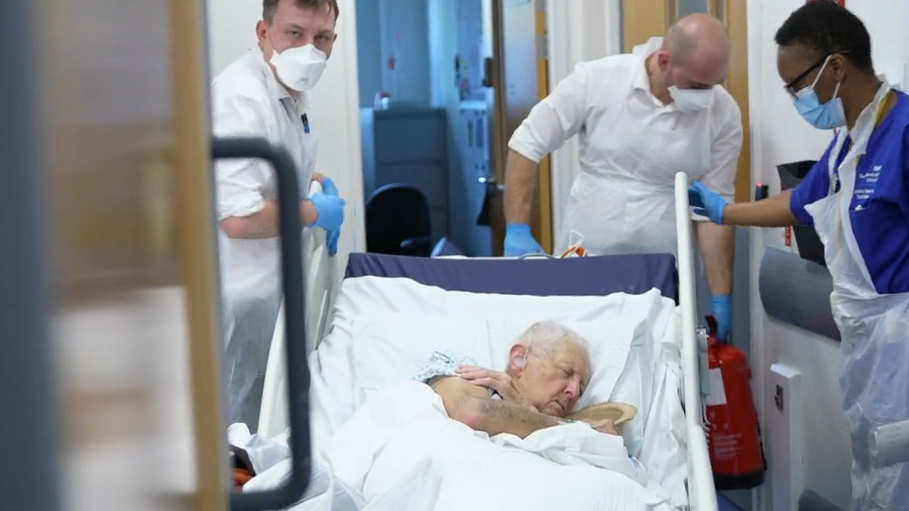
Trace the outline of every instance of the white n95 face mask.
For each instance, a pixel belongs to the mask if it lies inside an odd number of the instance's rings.
[[[307,91],[313,88],[318,82],[326,66],[327,60],[327,54],[310,44],[305,46],[290,48],[282,52],[275,51],[269,62],[275,67],[278,79],[287,87],[298,92]]]
[[[669,93],[673,100],[677,110],[683,112],[694,112],[702,110],[711,106],[713,102],[713,93],[712,89],[680,89],[674,85],[668,88]]]

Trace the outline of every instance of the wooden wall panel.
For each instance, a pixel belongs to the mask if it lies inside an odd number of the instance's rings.
[[[663,36],[668,28],[674,20],[677,12],[677,7],[672,0],[622,0],[622,19],[623,51],[629,54],[635,46],[645,43],[650,37]]]

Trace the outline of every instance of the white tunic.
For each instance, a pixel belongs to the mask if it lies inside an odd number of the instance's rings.
[[[574,180],[555,254],[561,254],[568,246],[568,237],[572,230],[583,236],[585,248],[592,254],[639,253],[676,253],[674,201],[674,175],[681,170],[732,201],[737,163],[742,144],[741,111],[730,94],[721,86],[714,86],[712,106],[697,112],[679,112],[673,104],[663,105],[651,92],[645,65],[646,58],[660,47],[661,38],[652,38],[647,45],[636,48],[634,53],[612,56],[578,65],[571,75],[557,85],[550,95],[535,107],[510,140],[509,148],[536,162],[561,146],[572,136],[579,135],[581,174]]]
[[[258,239],[231,239],[219,231],[221,282],[224,305],[225,368],[228,390],[228,423],[245,422],[252,430],[256,427],[267,356],[280,302],[280,266],[278,238]],[[317,155],[318,133],[308,118],[309,97],[304,93],[297,101],[281,86],[260,52],[256,50],[244,55],[224,70],[212,83],[212,118],[214,135],[218,137],[247,137],[264,138],[287,149],[297,166],[302,198],[306,197],[313,174]],[[214,163],[218,221],[231,217],[245,217],[262,210],[266,201],[278,198],[273,167],[261,160],[225,160]],[[304,129],[303,114],[307,116],[309,129]]]

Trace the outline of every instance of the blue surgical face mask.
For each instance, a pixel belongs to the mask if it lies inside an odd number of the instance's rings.
[[[800,115],[810,124],[818,129],[829,130],[846,125],[846,119],[842,99],[837,95],[841,84],[837,83],[832,99],[826,103],[821,104],[815,90],[818,80],[829,62],[829,57],[821,68],[814,82],[796,93],[794,101],[795,106]]]

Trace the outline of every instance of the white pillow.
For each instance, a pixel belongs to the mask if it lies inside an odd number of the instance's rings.
[[[363,389],[373,389],[412,378],[434,351],[450,351],[470,356],[483,366],[502,371],[507,367],[509,350],[521,333],[533,323],[547,318],[520,321],[516,320],[485,320],[474,318],[431,315],[419,316],[389,314],[381,317],[373,316],[357,322],[359,328],[354,337],[353,354],[356,382]],[[641,320],[618,318],[606,318],[600,321],[561,322],[589,341],[592,363],[595,369],[587,389],[577,406],[584,407],[609,400],[624,370],[632,348],[649,342],[649,332]]]
[[[491,365],[488,330],[486,321],[468,317],[432,315],[388,314],[381,317],[374,316],[356,321],[359,327],[354,336],[353,349],[354,380],[360,395],[355,405],[360,405],[366,394],[388,385],[412,379],[434,351],[450,351],[462,353],[476,359],[478,364],[485,366]]]
[[[410,379],[429,358],[433,351],[452,351],[473,357],[481,366],[502,370],[507,367],[509,350],[521,333],[533,323],[547,318],[496,320],[489,321],[465,316],[458,317],[431,315],[418,316],[391,314],[385,316],[364,318],[354,338],[353,353],[354,376],[358,390],[356,400],[357,407],[368,393],[385,386]],[[588,340],[594,370],[587,389],[577,404],[578,409],[609,401],[620,401],[637,406],[639,415],[623,429],[630,452],[639,453],[653,388],[651,337],[647,325],[640,319],[613,317],[595,321],[566,321],[562,323]]]
[[[421,315],[453,315],[481,320],[514,319],[520,320],[546,317],[558,321],[576,321],[597,320],[604,317],[649,317],[665,300],[657,289],[653,289],[639,295],[616,293],[606,296],[535,296],[474,293],[459,291],[447,291],[437,287],[423,285],[405,278],[359,277],[344,280],[335,307],[334,323],[345,322],[350,323],[364,315],[396,314]]]
[[[450,334],[509,321],[515,325],[513,334],[497,334],[496,339],[504,336],[510,340],[534,321],[546,318],[572,325],[612,318],[644,319],[654,330],[654,337],[661,338],[667,322],[656,320],[673,304],[654,289],[640,295],[617,293],[608,296],[554,297],[482,294],[445,290],[403,278],[360,277],[344,280],[335,308],[332,332],[314,354],[314,359],[331,358],[352,366],[355,347],[363,367],[372,355],[368,353],[381,349],[362,337],[379,338],[387,342],[394,338],[381,332],[389,329],[411,345],[424,346],[426,341],[453,351],[459,344],[459,337]],[[345,396],[340,406],[353,405],[338,417],[348,417],[361,400],[364,388],[376,388],[390,379],[378,379],[377,367],[366,368],[363,377],[374,381],[365,383],[347,382],[355,375],[324,364],[311,364],[315,377],[325,381],[327,390],[314,385],[313,391],[336,393],[341,382],[358,396]],[[497,351],[498,360],[489,359],[494,368],[504,368],[505,349]],[[385,355],[387,376],[394,366],[403,367],[404,362],[390,361]],[[478,354],[468,353],[482,363],[481,351],[477,348]],[[431,336],[411,337],[420,332],[432,332]],[[323,401],[335,401],[337,397],[324,396]],[[415,365],[412,360],[407,367]]]

